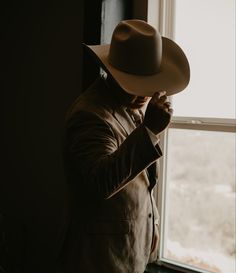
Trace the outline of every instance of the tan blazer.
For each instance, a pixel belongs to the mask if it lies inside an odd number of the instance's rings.
[[[152,261],[156,256],[157,251],[158,231],[155,222],[158,218],[158,212],[152,194],[152,190],[156,182],[156,177],[146,170],[162,155],[160,147],[153,145],[145,128],[142,124],[136,128],[125,109],[118,106],[111,90],[105,86],[104,82],[100,79],[81,96],[76,101],[69,114],[66,128],[65,147],[65,164],[71,195],[71,221],[66,240],[64,268],[64,273],[143,273],[148,262]]]

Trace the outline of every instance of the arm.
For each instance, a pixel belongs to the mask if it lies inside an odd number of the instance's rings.
[[[158,145],[154,147],[144,126],[142,125],[135,129],[118,148],[117,141],[111,127],[103,120],[94,114],[85,112],[79,112],[72,122],[68,129],[67,138],[67,145],[70,157],[73,163],[73,165],[78,171],[79,176],[83,178],[84,183],[88,183],[85,186],[94,191],[99,197],[107,199],[111,197],[123,188],[136,176],[162,155],[161,151]]]

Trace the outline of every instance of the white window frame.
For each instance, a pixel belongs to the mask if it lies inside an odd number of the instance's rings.
[[[176,269],[185,272],[203,272],[208,273],[210,272],[203,269],[196,268],[193,266],[189,266],[185,264],[164,258],[163,252],[164,248],[165,233],[165,220],[166,212],[168,209],[168,205],[165,199],[166,194],[167,176],[166,169],[167,171],[167,159],[165,156],[160,159],[159,170],[159,179],[158,190],[157,187],[154,196],[156,197],[158,209],[160,214],[160,238],[159,251],[157,260],[157,264]],[[174,24],[175,14],[175,0],[148,0],[148,22],[157,28],[162,35],[171,39],[174,39],[174,32],[175,28]],[[215,118],[197,117],[182,117],[174,116],[169,127],[178,129],[201,130],[224,132],[229,132],[236,133],[236,120],[234,119]],[[160,139],[160,145],[162,148],[164,156],[167,154],[168,138],[168,129],[162,135]]]
[[[161,158],[159,166],[159,180],[158,189],[156,189],[155,195],[157,198],[157,204],[160,216],[160,242],[158,255],[157,264],[162,265],[182,271],[185,269],[184,273],[185,272],[199,272],[210,273],[207,270],[201,269],[168,259],[164,258],[164,241],[166,237],[165,234],[165,218],[167,214],[166,212],[168,209],[168,203],[166,199],[167,183],[167,157],[165,156]],[[173,117],[172,121],[169,127],[177,129],[198,130],[223,132],[236,133],[236,125],[234,119],[207,118],[193,117]],[[168,131],[167,129],[163,135],[162,133],[160,144],[162,148],[164,155],[168,154]]]

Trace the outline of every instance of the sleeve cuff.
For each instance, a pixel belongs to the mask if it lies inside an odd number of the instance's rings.
[[[145,126],[146,129],[151,140],[151,141],[155,147],[157,144],[159,144],[160,140],[159,137],[154,134],[150,129]]]

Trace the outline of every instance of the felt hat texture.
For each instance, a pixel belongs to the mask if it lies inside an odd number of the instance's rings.
[[[135,19],[122,21],[118,24],[114,30],[110,44],[100,45],[84,45],[88,51],[105,71],[110,74],[113,79],[118,83],[123,90],[130,94],[138,96],[151,96],[158,91],[166,91],[167,95],[173,95],[185,89],[189,82],[190,78],[190,70],[189,63],[182,49],[172,40],[162,36],[156,29],[144,21]]]

